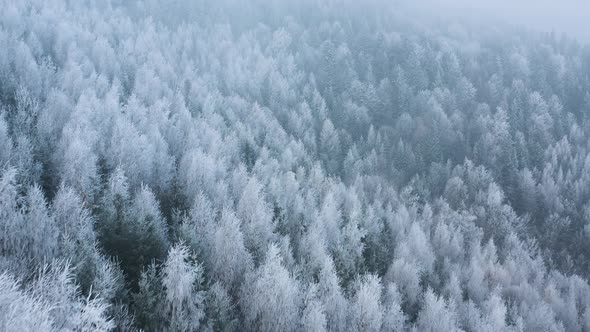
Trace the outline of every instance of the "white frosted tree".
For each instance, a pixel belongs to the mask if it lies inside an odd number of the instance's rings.
[[[45,302],[50,308],[49,312],[56,330],[64,331],[83,331],[87,330],[100,331],[109,331],[114,328],[114,324],[107,314],[108,305],[100,298],[91,293],[86,297],[81,296],[79,289],[75,282],[74,277],[70,268],[66,263],[58,261],[54,261],[50,264],[44,265],[40,270],[37,277],[32,283],[30,292],[38,299]]]
[[[13,143],[8,131],[8,125],[4,117],[4,112],[0,111],[0,142],[3,142],[0,147],[0,167],[4,167],[11,161],[13,148]]]
[[[343,294],[332,260],[327,256],[322,264],[318,279],[318,295],[324,306],[326,315],[327,327],[327,331],[342,331],[346,329],[346,323],[348,303]]]
[[[116,171],[111,177],[101,205],[101,221],[97,223],[100,241],[105,253],[116,258],[121,262],[121,266],[126,275],[127,281],[131,281],[135,285],[139,279],[142,269],[154,259],[164,259],[169,245],[168,234],[168,226],[164,217],[160,211],[159,202],[152,191],[146,186],[141,186],[135,193],[133,198],[129,193],[126,178],[121,171]]]
[[[385,279],[390,282],[395,282],[404,296],[406,301],[411,304],[415,304],[419,301],[421,293],[420,281],[422,274],[421,268],[411,261],[408,261],[402,258],[398,258],[393,261],[388,270]]]
[[[146,186],[142,186],[137,192],[130,207],[128,218],[132,220],[133,226],[141,237],[141,241],[154,246],[154,250],[163,250],[168,246],[167,231],[167,227],[166,222],[160,211],[159,202],[150,188]]]
[[[199,289],[203,279],[203,274],[202,267],[197,263],[191,263],[188,249],[182,244],[178,244],[170,248],[162,270],[162,282],[165,292],[165,308],[168,314],[169,320],[168,328],[173,331],[193,331],[198,330],[204,315],[204,293]]]
[[[295,331],[298,327],[301,298],[298,281],[282,266],[279,249],[272,243],[268,249],[263,263],[255,270],[247,274],[240,296],[240,305],[245,321],[248,330],[267,331]]]
[[[62,129],[61,136],[53,155],[53,159],[59,173],[60,182],[75,189],[82,197],[86,201],[92,203],[99,188],[99,176],[97,148],[100,139],[96,127],[94,119],[102,114],[98,111],[99,103],[96,99],[94,91],[87,90],[85,94],[81,96],[73,110],[69,119]]]
[[[110,174],[101,202],[101,214],[102,223],[109,223],[117,219],[122,217],[126,205],[130,199],[129,184],[126,176],[123,170],[119,166]],[[99,227],[108,225],[98,224]]]
[[[48,303],[21,290],[21,286],[18,281],[8,274],[4,273],[0,275],[0,330],[8,332],[33,331],[57,331],[53,327],[53,321],[50,312],[51,308]]]
[[[24,216],[18,206],[19,192],[19,188],[16,182],[17,170],[12,167],[2,171],[0,178],[0,220],[2,220],[2,231],[0,234],[0,246],[4,255],[7,256],[17,255],[22,247],[26,245],[21,237],[22,227],[25,221]]]
[[[55,219],[51,214],[47,205],[42,189],[37,186],[29,187],[26,198],[27,205],[26,214],[27,222],[23,230],[26,236],[30,238],[29,248],[32,252],[34,257],[38,257],[41,261],[43,257],[50,257],[55,254],[57,242],[57,227]]]
[[[309,284],[303,298],[303,310],[301,320],[301,329],[305,331],[322,332],[327,331],[327,323],[323,305],[318,297],[316,284]]]
[[[353,285],[354,291],[354,295],[351,301],[349,312],[349,331],[380,331],[383,321],[383,308],[381,302],[381,281],[379,277],[372,274],[361,276]]]
[[[506,329],[507,308],[503,300],[498,292],[494,291],[484,302],[482,306],[482,310],[484,314],[484,320],[486,328],[490,331],[498,331]]]
[[[215,331],[222,331],[227,332],[234,331],[238,331],[240,326],[238,319],[236,318],[235,307],[232,302],[232,299],[224,287],[220,283],[216,282],[208,289],[206,299],[206,314],[207,324],[206,328]]]
[[[109,163],[113,166],[119,166],[124,170],[129,179],[130,184],[135,187],[145,183],[157,190],[166,190],[171,183],[174,160],[168,153],[168,146],[161,134],[156,126],[150,126],[143,131],[132,121],[126,117],[118,117],[113,126],[113,132],[110,143],[110,148]],[[130,116],[137,117],[135,122],[147,121],[145,120],[147,110],[137,111],[136,108],[142,108],[135,99],[128,104],[126,110]]]
[[[74,187],[85,199],[91,200],[93,199],[97,189],[98,170],[97,165],[98,158],[91,149],[89,143],[77,137],[72,137],[69,141],[60,159],[63,160],[63,164],[59,167],[61,173],[61,179],[66,185]]]
[[[318,217],[319,227],[323,228],[323,234],[324,232],[327,248],[332,252],[336,250],[339,243],[340,243],[342,218],[342,213],[338,205],[334,192],[329,191],[324,198]]]
[[[91,212],[84,208],[82,200],[76,192],[71,188],[61,186],[52,203],[52,211],[58,230],[58,252],[60,256],[69,259],[77,277],[77,281],[84,289],[88,289],[92,283],[101,258],[96,246],[96,237],[94,231],[94,221],[91,215]]]
[[[240,222],[236,217],[234,213],[226,209],[222,213],[221,218],[214,231],[211,244],[212,244],[210,260],[211,260],[211,277],[215,280],[223,283],[228,289],[232,291],[236,290],[243,279],[245,273],[249,271],[253,266],[252,258],[246,249],[244,242],[243,235],[240,229]]]
[[[190,202],[200,193],[204,192],[211,198],[216,207],[221,207],[229,198],[224,196],[228,193],[219,187],[223,182],[227,165],[224,160],[218,160],[212,155],[204,152],[198,148],[192,148],[185,152],[179,162],[178,173],[178,178],[182,188],[183,193]]]
[[[357,218],[352,218],[343,228],[342,230],[340,243],[336,249],[335,256],[337,267],[344,279],[349,280],[358,273],[362,266],[364,245],[363,240],[367,232],[360,226]]]
[[[242,226],[246,247],[255,254],[255,258],[260,259],[263,255],[265,250],[270,242],[273,238],[274,225],[272,212],[265,199],[262,185],[255,178],[251,178],[246,185],[242,193],[237,206],[237,215],[242,222]]]
[[[213,206],[208,198],[202,192],[196,195],[192,205],[187,214],[183,216],[177,230],[177,237],[188,247],[200,257],[206,265],[210,265],[210,259],[213,248],[213,235],[215,231],[217,222],[218,212]]]
[[[338,173],[340,165],[339,164],[342,157],[340,138],[332,122],[327,118],[323,123],[319,139],[320,153],[320,157],[326,167],[327,171],[331,174]]]
[[[210,200],[201,192],[196,195],[191,208],[187,215],[183,218],[178,231],[178,236],[186,245],[205,259],[211,257],[213,245],[213,236],[216,225],[216,219],[218,212],[213,206]]]
[[[404,331],[405,327],[406,319],[405,315],[401,307],[402,301],[401,295],[399,292],[395,283],[390,283],[385,286],[383,298],[383,302],[384,312],[383,318],[382,331],[387,332],[399,332]]]
[[[421,311],[419,313],[416,328],[420,331],[434,332],[439,331],[451,331],[449,332],[461,331],[457,324],[457,318],[454,310],[444,299],[439,297],[430,288],[425,292],[424,300]]]
[[[165,299],[165,292],[162,284],[158,266],[153,262],[142,270],[138,284],[138,292],[131,296],[134,302],[133,309],[135,315],[135,319],[141,327],[147,330],[161,330],[165,328],[168,322],[165,312],[167,314]]]

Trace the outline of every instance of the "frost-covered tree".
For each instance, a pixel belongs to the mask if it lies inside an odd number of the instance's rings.
[[[236,306],[232,303],[232,299],[222,285],[218,283],[215,283],[208,289],[205,301],[206,310],[205,317],[207,320],[206,328],[216,331],[226,331],[226,332],[239,330],[239,323],[236,312]]]
[[[350,331],[380,331],[383,321],[383,309],[381,301],[381,297],[382,287],[380,279],[374,275],[365,275],[355,282],[354,288],[354,295],[351,302],[349,317],[350,321],[349,326]]]
[[[70,269],[67,264],[55,260],[53,263],[44,265],[36,278],[25,285],[6,273],[0,274],[0,304],[2,308],[0,316],[0,324],[3,330],[10,331],[35,330],[44,331],[84,331],[88,330],[97,331],[111,331],[114,327],[114,323],[107,315],[108,305],[99,297],[90,295],[86,297],[81,296]]]
[[[403,331],[405,327],[406,321],[407,319],[401,307],[402,301],[401,295],[398,290],[396,285],[393,283],[389,283],[385,288],[383,295],[383,304],[384,310],[382,328],[383,331]]]
[[[3,273],[0,277],[0,327],[5,331],[9,332],[38,330],[36,331],[49,331],[56,330],[52,327],[53,323],[49,305],[33,295],[27,293],[20,289],[19,283],[11,276]]]
[[[271,210],[265,200],[261,185],[255,178],[251,178],[244,188],[239,200],[237,208],[237,215],[241,220],[243,224],[242,228],[244,233],[246,247],[259,258],[262,254],[273,237],[274,226],[272,214]]]
[[[156,197],[148,187],[143,186],[136,192],[134,198],[130,197],[125,176],[121,173],[114,173],[109,184],[109,192],[105,195],[103,224],[99,226],[101,243],[106,253],[114,257],[122,262],[122,266],[127,278],[135,284],[139,278],[142,269],[154,259],[163,259],[169,245],[167,225],[160,211]]]
[[[221,218],[211,237],[211,265],[210,270],[211,277],[224,285],[230,290],[234,290],[238,289],[245,275],[253,266],[252,257],[246,249],[243,235],[240,229],[240,222],[231,211],[225,210],[222,213]]]
[[[456,314],[452,305],[452,303],[448,303],[433,292],[432,289],[428,289],[425,294],[423,306],[419,314],[416,326],[417,329],[421,331],[462,331],[457,325]]]
[[[0,141],[3,141],[2,147],[0,150],[0,162],[3,168],[8,165],[12,158],[13,144],[12,139],[8,131],[8,125],[5,120],[3,112],[0,112]]]
[[[181,243],[170,248],[167,258],[162,269],[162,282],[165,292],[165,304],[169,319],[169,329],[175,331],[193,331],[198,329],[204,316],[204,294],[199,289],[202,282],[202,269],[200,265],[189,262],[190,256],[187,248]]]
[[[319,332],[326,331],[327,329],[326,315],[325,314],[323,305],[318,297],[316,285],[310,285],[303,298],[303,307],[304,307],[301,319],[301,328],[306,331],[312,331]]]
[[[301,304],[301,298],[299,282],[283,267],[279,249],[272,243],[268,249],[263,263],[255,270],[247,274],[245,283],[240,295],[240,306],[245,319],[246,328],[250,330],[273,331],[279,330],[284,331],[294,331],[298,329],[299,312]]]

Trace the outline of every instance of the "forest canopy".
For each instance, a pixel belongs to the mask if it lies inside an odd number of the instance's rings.
[[[521,27],[446,20],[418,20],[384,1],[235,1],[141,1],[0,0],[0,331],[590,331],[590,89],[590,46],[559,34],[535,32]]]

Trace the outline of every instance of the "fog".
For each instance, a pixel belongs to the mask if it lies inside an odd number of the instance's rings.
[[[350,11],[357,14],[378,11],[382,13],[389,12],[394,15],[388,17],[393,21],[408,18],[416,23],[427,24],[433,19],[469,21],[476,24],[488,25],[492,22],[497,27],[507,24],[517,27],[523,27],[540,32],[555,32],[558,36],[564,33],[584,43],[590,43],[590,30],[587,22],[590,17],[590,2],[582,0],[565,0],[561,1],[543,0],[365,0],[361,1],[345,0],[302,0],[298,1],[288,0],[282,1],[254,0],[243,3],[233,0],[221,0],[213,2],[202,0],[188,2],[180,0],[172,1],[163,9],[157,0],[150,0],[134,2],[121,0],[112,0],[113,4],[125,6],[132,9],[129,13],[133,16],[147,15],[157,17],[169,24],[176,24],[187,21],[195,21],[227,19],[234,28],[245,26],[254,26],[260,23],[274,25],[286,16],[308,19],[312,16],[317,15],[319,10],[329,13],[334,18]],[[396,13],[407,13],[395,18]]]
[[[415,10],[433,15],[442,18],[464,18],[477,21],[492,20],[524,27],[543,32],[554,32],[560,34],[564,33],[585,43],[590,41],[589,21],[590,17],[590,2],[581,0],[564,0],[560,1],[542,0],[521,0],[517,1],[509,0],[432,0],[416,1],[400,0],[408,9]]]

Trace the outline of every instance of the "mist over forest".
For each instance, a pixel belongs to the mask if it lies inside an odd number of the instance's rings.
[[[364,0],[217,0],[19,0],[0,0],[0,331],[532,331],[590,331],[590,31],[586,22],[590,6],[581,1]]]
[[[393,0],[398,11],[410,12],[412,16],[418,13],[427,13],[432,17],[448,19],[468,20],[472,21],[489,23],[493,20],[497,23],[523,27],[539,32],[552,32],[560,36],[564,34],[573,37],[586,44],[590,42],[590,31],[588,24],[588,20],[590,13],[590,2],[583,0],[562,0],[558,1],[550,0],[421,0],[417,1],[405,0]]]

